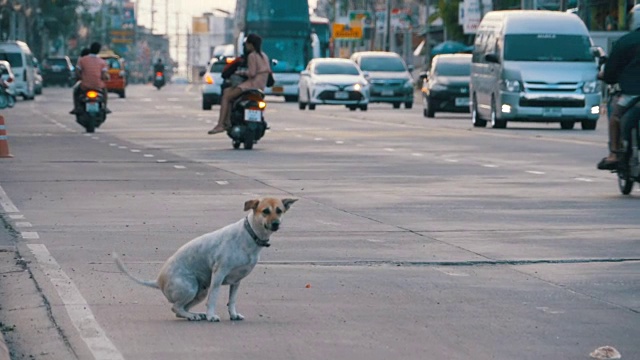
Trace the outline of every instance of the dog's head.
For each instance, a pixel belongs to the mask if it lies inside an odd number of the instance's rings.
[[[291,199],[263,198],[261,199],[255,199],[246,201],[244,207],[244,211],[253,210],[253,217],[255,221],[262,225],[263,228],[268,231],[274,232],[278,230],[280,225],[282,215],[287,211],[288,211],[291,205],[299,199]]]

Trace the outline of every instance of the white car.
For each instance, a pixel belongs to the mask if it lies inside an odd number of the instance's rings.
[[[0,76],[4,82],[8,85],[8,92],[15,96],[16,92],[15,76],[13,72],[9,62],[4,60],[0,60]]]
[[[221,86],[223,82],[222,72],[227,63],[227,59],[233,60],[230,58],[226,58],[212,58],[207,65],[207,70],[201,74],[202,78],[202,84],[201,88],[202,96],[202,110],[211,110],[212,105],[220,103],[222,92]]]
[[[316,106],[320,104],[335,105],[344,105],[352,111],[358,108],[366,112],[369,101],[369,85],[363,73],[353,61],[347,59],[329,58],[316,58],[311,60],[305,70],[301,72],[299,87],[299,107],[302,111],[308,106],[310,110],[314,110]]]

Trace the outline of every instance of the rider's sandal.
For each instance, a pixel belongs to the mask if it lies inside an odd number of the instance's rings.
[[[217,127],[217,126],[207,132],[209,133],[207,134],[211,135],[224,132],[225,131],[227,131],[222,127]]]
[[[618,163],[617,159],[616,161],[607,160],[609,158],[605,157],[597,164],[597,168],[600,170],[615,170],[617,167]]]

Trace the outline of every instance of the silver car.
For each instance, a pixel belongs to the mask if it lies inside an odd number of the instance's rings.
[[[399,108],[404,103],[406,109],[412,108],[414,99],[414,81],[410,72],[412,67],[408,67],[400,55],[394,52],[372,51],[354,53],[351,58],[360,68],[364,73],[371,86],[370,93],[370,102],[391,103],[395,109]]]

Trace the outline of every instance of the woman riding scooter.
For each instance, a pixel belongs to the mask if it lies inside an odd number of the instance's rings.
[[[207,132],[211,135],[224,132],[231,126],[230,119],[230,107],[233,100],[239,96],[244,91],[250,89],[257,89],[264,90],[267,84],[268,76],[271,71],[269,58],[261,50],[262,38],[255,34],[249,34],[244,43],[247,65],[246,71],[241,69],[236,71],[237,75],[247,76],[247,80],[237,86],[228,88],[224,90],[221,102],[218,124],[211,130]]]

